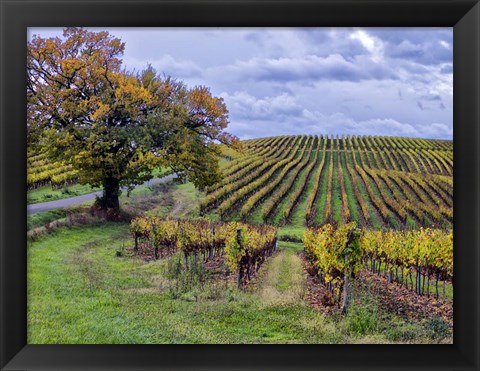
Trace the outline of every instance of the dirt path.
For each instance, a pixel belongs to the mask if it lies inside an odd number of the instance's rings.
[[[72,206],[78,205],[90,200],[95,199],[96,196],[102,194],[102,191],[98,191],[83,195],[52,201],[47,202],[32,204],[27,206],[27,213],[30,214],[52,210],[66,208]],[[156,178],[148,181],[142,184],[149,186],[154,184],[161,183],[168,181],[176,177],[176,174],[171,174],[160,178]],[[124,191],[127,189],[123,189]]]

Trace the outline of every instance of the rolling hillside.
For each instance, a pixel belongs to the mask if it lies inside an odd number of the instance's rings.
[[[229,154],[227,164],[223,165],[224,181],[206,189],[206,195],[200,202],[201,214],[217,213],[225,220],[243,220],[254,223],[267,223],[276,225],[303,224],[309,226],[317,226],[329,222],[344,223],[355,219],[361,226],[374,229],[387,228],[399,229],[427,227],[450,228],[453,220],[453,141],[448,141],[372,136],[332,137],[303,135],[262,138],[244,141],[244,152],[236,157]]]

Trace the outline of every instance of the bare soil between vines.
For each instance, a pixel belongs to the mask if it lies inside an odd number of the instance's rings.
[[[437,315],[447,322],[453,328],[453,303],[449,301],[438,300],[432,297],[422,296],[396,283],[389,283],[385,277],[373,273],[363,268],[357,275],[356,281],[359,289],[370,292],[378,298],[381,308],[387,311],[409,318],[420,320],[429,318],[433,315]],[[335,305],[331,303],[329,291],[320,282],[319,277],[310,275],[313,269],[311,264],[305,257],[302,251],[300,255],[304,266],[305,274],[307,281],[307,299],[311,306],[326,314],[336,314],[340,313],[340,309]]]
[[[385,309],[410,318],[423,319],[436,315],[441,317],[453,328],[453,303],[449,301],[438,300],[432,297],[422,296],[396,283],[389,283],[385,277],[373,273],[364,269],[359,272],[357,281],[362,289],[368,290],[372,290],[379,299],[381,306]]]

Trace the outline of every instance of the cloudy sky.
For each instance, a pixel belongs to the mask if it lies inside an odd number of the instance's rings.
[[[159,71],[185,81],[189,86],[200,85],[209,86],[213,94],[224,98],[230,113],[229,131],[242,139],[287,134],[329,134],[388,135],[443,139],[452,139],[453,107],[452,63],[453,59],[453,33],[451,28],[181,28],[109,28],[109,32],[126,42],[124,65],[129,69],[142,69],[149,63]],[[29,30],[29,38],[34,34],[44,37],[61,36],[61,29],[34,28]]]

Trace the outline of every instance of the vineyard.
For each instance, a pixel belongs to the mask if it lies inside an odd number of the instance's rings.
[[[256,224],[265,223],[279,226],[291,224],[293,220],[301,220],[305,226],[320,226],[326,223],[344,224],[354,220],[361,227],[371,229],[393,229],[400,230],[427,227],[445,229],[451,228],[453,220],[453,141],[411,139],[396,137],[360,136],[333,137],[304,135],[262,138],[243,141],[244,151],[238,156],[228,155],[230,161],[222,167],[224,180],[206,189],[206,195],[200,201],[201,214],[218,213],[223,220],[240,220]]]
[[[222,181],[206,189],[200,201],[200,213],[205,219],[194,221],[163,221],[145,217],[134,220],[131,226],[137,251],[139,237],[158,259],[158,249],[184,253],[186,266],[189,254],[202,254],[205,262],[216,254],[224,258],[231,271],[237,274],[239,287],[250,279],[270,253],[277,239],[277,232],[294,224],[303,231],[302,239],[305,258],[310,263],[309,273],[325,287],[332,302],[346,311],[348,300],[348,285],[358,272],[367,271],[416,295],[446,300],[446,288],[453,282],[453,147],[451,141],[442,141],[388,137],[364,136],[330,137],[306,135],[263,138],[244,141],[242,153],[226,148],[221,169],[224,176]],[[212,222],[215,213],[223,222]],[[234,234],[243,230],[244,236]]]
[[[161,316],[180,315],[186,323],[200,316],[199,323],[206,323],[205,334],[225,319],[224,310],[244,308],[237,325],[240,332],[254,323],[261,324],[250,341],[263,342],[266,328],[281,326],[273,332],[284,335],[284,328],[305,322],[309,330],[287,335],[308,342],[356,342],[359,336],[377,335],[381,341],[412,342],[451,341],[453,319],[453,143],[448,141],[369,136],[332,137],[304,135],[261,138],[242,141],[242,149],[224,148],[219,164],[223,176],[221,181],[201,190],[189,183],[173,182],[155,191],[146,189],[129,201],[131,205],[147,204],[147,209],[136,208],[128,224],[107,227],[107,241],[116,241],[107,252],[98,256],[96,269],[103,274],[117,274],[119,283],[125,274],[134,283],[125,295],[157,302],[164,306]],[[69,165],[49,162],[44,154],[28,156],[28,188],[59,187],[77,182],[77,175]],[[90,244],[98,239],[95,226],[86,225],[77,230],[86,232],[84,247],[101,252],[108,243]],[[79,261],[85,272],[84,282],[96,279],[88,265],[91,261],[80,256],[72,260]],[[326,335],[316,329],[318,321],[332,324]],[[104,267],[104,259],[121,268],[109,270]],[[221,321],[204,317],[213,310]],[[269,321],[263,310],[272,312],[275,320]],[[287,316],[283,311],[283,305],[294,311]],[[155,319],[159,312],[156,303],[152,308]],[[252,307],[252,297],[260,303],[260,307]],[[132,272],[123,271],[122,264],[129,266]],[[151,275],[148,281],[141,282],[144,274]],[[155,340],[162,329],[152,335]],[[215,333],[223,334],[223,327]]]
[[[178,251],[182,253],[185,259],[185,265],[188,269],[188,260],[192,255],[196,261],[201,254],[203,261],[219,256],[225,256],[227,265],[230,270],[237,273],[237,283],[240,288],[250,279],[276,248],[277,240],[277,232],[275,228],[268,226],[256,226],[239,223],[213,223],[204,220],[188,221],[161,220],[157,218],[140,217],[133,220],[129,226],[135,240],[135,251],[139,251],[139,239],[144,244],[144,248],[153,250],[155,260],[160,256]]]
[[[27,156],[27,189],[29,190],[36,189],[40,187],[49,186],[56,188],[71,184],[77,181],[78,177],[78,172],[71,167],[73,166],[59,162],[53,162],[48,159],[46,153],[37,153]]]
[[[440,230],[422,229],[412,231],[363,231],[358,228],[355,221],[335,228],[328,224],[316,229],[309,228],[305,231],[303,240],[307,258],[311,263],[314,269],[314,274],[319,276],[320,281],[339,302],[341,298],[341,292],[344,291],[344,306],[346,300],[348,283],[362,267],[387,278],[389,283],[395,282],[408,289],[414,290],[416,294],[431,296],[430,283],[435,282],[435,298],[440,299],[439,281],[443,281],[443,299],[445,299],[445,287],[447,282],[453,282],[453,233]]]

